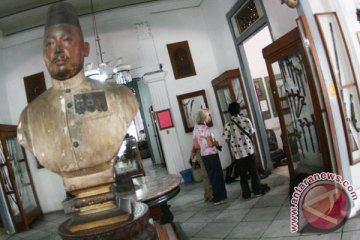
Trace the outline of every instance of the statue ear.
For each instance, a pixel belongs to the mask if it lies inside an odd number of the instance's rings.
[[[84,50],[83,48],[84,52],[84,57],[88,57],[89,56],[90,46],[88,42],[84,42]]]

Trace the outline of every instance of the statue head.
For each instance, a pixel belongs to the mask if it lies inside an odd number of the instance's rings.
[[[79,73],[83,68],[84,62],[84,58],[88,56],[89,52],[89,43],[85,42],[83,36],[81,28],[75,8],[70,3],[64,2],[57,2],[48,9],[45,26],[43,46],[43,57],[47,68],[50,74],[53,79],[61,81],[69,79]]]
[[[282,0],[281,3],[282,4],[286,3],[285,4],[289,7],[292,8],[294,8],[298,5],[299,1],[297,0]]]

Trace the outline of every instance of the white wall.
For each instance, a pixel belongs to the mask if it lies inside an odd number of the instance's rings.
[[[4,78],[1,78],[0,81],[0,124],[10,124],[11,122],[11,118],[9,110],[8,102],[7,97],[6,87],[5,83]],[[0,72],[4,73],[3,63],[4,61],[2,51],[0,51]],[[1,31],[0,32],[0,48],[2,48],[3,43],[3,39]]]
[[[295,21],[298,16],[296,9],[289,8],[285,4],[281,4],[281,0],[262,0],[271,28],[271,32],[273,39],[274,40],[275,40],[282,36],[296,27],[296,23]]]
[[[2,79],[0,79],[0,120],[0,124],[10,124],[11,122],[11,118],[9,108],[8,99],[7,101],[8,96],[7,95],[5,82],[2,77]],[[0,72],[4,72],[3,67],[3,63],[2,54],[0,51]]]
[[[218,71],[220,74],[229,69],[239,68],[239,62],[229,26],[226,17],[227,13],[237,1],[235,0],[217,1],[219,0],[205,0],[201,6],[206,27],[211,44],[214,54]]]

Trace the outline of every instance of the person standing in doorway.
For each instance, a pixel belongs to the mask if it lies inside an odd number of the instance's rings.
[[[225,202],[227,198],[227,193],[226,191],[224,178],[221,164],[217,149],[219,146],[218,142],[214,139],[214,135],[211,132],[207,124],[211,122],[211,117],[209,111],[202,109],[197,112],[195,122],[197,123],[194,128],[193,133],[193,144],[192,157],[195,155],[197,150],[200,149],[200,153],[206,169],[209,178],[213,193],[213,201],[216,206]]]
[[[223,136],[226,142],[228,142],[230,146],[232,154],[235,159],[236,163],[240,176],[240,183],[242,190],[242,197],[245,199],[249,199],[251,196],[251,192],[248,181],[247,177],[249,172],[251,179],[251,189],[255,196],[259,196],[265,194],[270,188],[266,185],[261,185],[259,176],[257,171],[254,150],[254,145],[252,140],[252,136],[255,132],[255,131],[250,120],[240,115],[240,103],[234,102],[228,105],[228,111],[231,116],[231,120],[226,123],[224,127]]]

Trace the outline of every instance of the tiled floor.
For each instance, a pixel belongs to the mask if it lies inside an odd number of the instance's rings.
[[[195,183],[188,185],[182,185],[180,193],[169,202],[172,211],[175,217],[174,221],[181,235],[181,240],[204,240],[227,239],[231,240],[242,239],[279,239],[302,240],[338,240],[342,239],[345,240],[360,239],[360,217],[349,219],[343,227],[334,232],[325,234],[298,233],[294,234],[289,232],[289,221],[288,180],[286,176],[287,168],[281,167],[273,170],[272,174],[267,178],[262,181],[271,185],[271,191],[262,197],[253,198],[249,200],[242,200],[239,182],[236,182],[226,185],[228,193],[228,203],[216,206],[203,202],[203,194],[202,183]],[[57,226],[69,217],[60,212],[46,213],[43,219],[38,220],[31,226],[31,230],[10,236],[0,229],[0,240],[6,239],[17,240],[56,240],[61,239],[57,234]],[[166,170],[161,167],[153,168],[149,161],[145,161],[145,166],[147,175],[162,174],[166,174]]]

